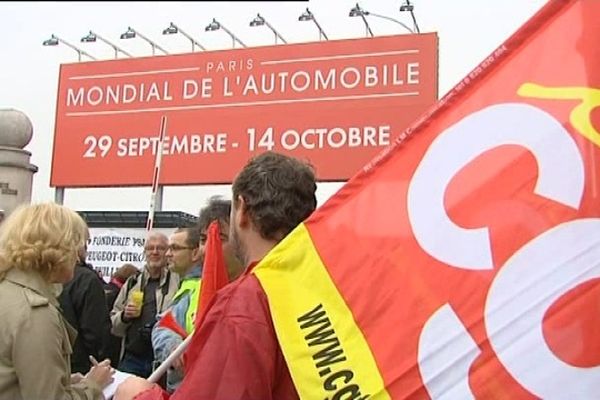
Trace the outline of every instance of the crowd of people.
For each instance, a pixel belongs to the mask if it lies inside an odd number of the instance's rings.
[[[73,210],[52,203],[23,206],[14,211],[0,227],[0,348],[0,399],[104,399],[102,389],[111,382],[114,368],[135,375],[119,386],[115,395],[116,400],[135,399],[297,399],[298,395],[276,336],[266,296],[251,270],[269,251],[316,208],[316,185],[314,172],[310,165],[293,158],[272,152],[266,152],[250,160],[233,182],[231,201],[215,197],[200,212],[197,225],[177,228],[169,237],[154,231],[149,233],[144,244],[145,264],[140,272],[134,265],[125,265],[117,270],[109,283],[105,284],[85,261],[89,231],[83,219]],[[202,286],[202,273],[208,227],[214,220],[219,224],[223,253],[230,283],[216,293],[196,331],[194,322]],[[187,359],[180,356],[169,368],[162,382],[152,383],[146,379],[190,334],[196,354],[191,365],[184,365]]]

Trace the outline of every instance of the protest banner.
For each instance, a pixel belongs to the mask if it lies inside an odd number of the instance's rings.
[[[100,272],[104,280],[108,281],[116,269],[126,263],[130,263],[141,269],[145,265],[144,245],[147,234],[146,228],[90,228],[90,238],[88,242],[87,255],[86,262],[90,263],[96,271]],[[169,235],[174,229],[159,228],[154,230]]]

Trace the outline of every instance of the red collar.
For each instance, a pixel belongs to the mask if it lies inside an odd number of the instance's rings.
[[[246,268],[243,274],[244,275],[250,274],[251,272],[255,267],[261,260],[257,260],[259,261],[254,261],[249,264]]]
[[[118,279],[113,277],[112,279],[111,277],[110,283],[112,283],[120,289],[123,285],[124,283],[119,280]]]

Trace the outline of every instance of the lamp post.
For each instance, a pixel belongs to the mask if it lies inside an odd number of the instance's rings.
[[[400,12],[406,12],[406,11],[410,12],[413,21],[414,29],[416,33],[420,33],[420,30],[417,24],[417,22],[414,13],[414,7],[410,2],[410,0],[405,0],[405,3],[402,4],[400,8]]]
[[[98,39],[111,46],[115,52],[115,59],[119,58],[118,57],[118,52],[120,52],[124,54],[129,57],[133,57],[131,54],[99,35],[90,30],[88,35],[85,36],[81,38],[81,42],[88,43],[92,42],[96,42],[97,40]]]
[[[388,20],[397,23],[403,27],[411,33],[415,33],[411,28],[402,22],[390,17],[370,12],[359,7],[358,2],[355,7],[352,8],[349,14],[350,17],[361,16],[367,27],[368,27],[365,16],[371,16],[380,18]],[[370,27],[369,30],[370,32]]]
[[[134,38],[137,36],[149,43],[152,47],[152,54],[154,57],[156,49],[158,49],[164,53],[165,54],[169,54],[165,49],[161,47],[157,44],[143,35],[137,31],[130,27],[129,26],[127,31],[120,35],[120,39],[129,39]]]
[[[362,19],[364,23],[366,28],[367,35],[368,37],[369,33],[372,38],[374,35],[365,17],[366,13],[363,9],[362,10],[357,2],[356,6],[351,9],[349,13],[349,17],[353,17],[360,16]]]
[[[98,60],[92,56],[88,53],[81,49],[65,41],[57,36],[52,34],[50,38],[42,42],[42,46],[57,46],[60,42],[74,50],[78,53],[78,62],[82,62],[81,61],[82,54],[93,60]],[[60,205],[64,204],[64,200],[65,188],[57,186],[55,189],[55,203]]]
[[[65,41],[57,36],[53,34],[52,34],[50,39],[43,41],[43,46],[55,46],[59,44],[60,43],[62,43],[67,46],[74,50],[78,53],[78,62],[81,62],[81,56],[84,55],[93,60],[97,60],[98,59],[92,56],[88,53],[81,49]]]
[[[192,45],[192,52],[196,51],[195,50],[195,46],[197,46],[203,50],[207,49],[203,46],[192,37],[172,22],[171,22],[169,26],[162,31],[163,36],[164,35],[168,35],[180,33],[191,41]]]
[[[277,44],[277,39],[279,38],[282,42],[287,44],[287,42],[260,14],[256,14],[258,15],[251,21],[249,25],[252,27],[265,25],[266,26],[274,33],[275,37],[275,44]]]
[[[323,37],[327,40],[329,39],[318,23],[316,19],[312,13],[307,7],[306,11],[301,14],[298,18],[299,21],[307,21],[312,20],[315,24],[317,27],[319,31],[319,39],[321,40],[322,36]]]
[[[211,23],[210,23],[205,27],[205,31],[215,31],[221,29],[222,29],[232,38],[233,44],[234,49],[236,40],[242,47],[246,48],[247,46],[238,38],[230,31],[224,26],[218,22],[214,17]]]

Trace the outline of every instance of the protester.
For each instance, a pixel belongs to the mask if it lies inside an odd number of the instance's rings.
[[[178,287],[179,277],[168,270],[166,255],[168,240],[164,234],[157,232],[151,232],[147,237],[144,247],[146,264],[142,272],[137,276],[130,277],[120,290],[111,312],[112,326],[112,334],[123,338],[122,345],[122,355],[119,365],[119,370],[147,378],[151,373],[154,359],[151,340],[151,331],[157,319],[157,315],[163,312],[171,306],[172,299]],[[136,304],[135,298],[139,298],[140,302]]]
[[[73,353],[71,357],[71,368],[72,372],[86,373],[91,368],[90,355],[99,360],[111,357],[109,350],[111,323],[104,293],[104,283],[90,264],[86,264],[87,250],[87,240],[89,240],[89,231],[86,226],[86,234],[83,246],[79,248],[77,255],[77,262],[74,273],[74,278],[65,285],[59,297],[59,302],[65,318],[77,331],[78,335],[73,348]]]
[[[177,229],[171,236],[169,240],[169,249],[167,253],[171,270],[183,277],[178,292],[174,295],[173,305],[155,326],[152,333],[152,342],[157,363],[163,362],[181,343],[186,336],[193,332],[195,315],[197,311],[201,285],[201,275],[204,256],[204,245],[206,241],[206,232],[210,223],[215,220],[219,222],[223,247],[227,249],[231,205],[230,201],[214,197],[209,200],[208,205],[200,211],[198,224],[194,227]],[[173,392],[183,378],[183,359],[181,356],[167,372],[166,386],[168,392]],[[228,271],[236,278],[241,271],[239,260],[233,256],[228,258]],[[223,251],[228,254],[232,252]]]
[[[295,159],[269,151],[252,159],[240,173],[233,184],[233,204],[231,216],[230,238],[247,267],[242,276],[218,292],[198,331],[192,340],[190,347],[198,349],[198,357],[186,375],[181,385],[172,395],[171,399],[221,399],[234,400],[243,399],[280,400],[297,399],[298,395],[293,383],[275,333],[266,296],[251,269],[282,239],[311,213],[316,208],[316,187],[314,173],[309,166]],[[115,400],[141,399],[160,399],[168,397],[158,386],[137,378],[128,378],[117,390]]]
[[[0,348],[0,399],[22,400],[39,399],[104,399],[102,390],[112,379],[112,370],[107,359],[90,369],[85,378],[78,374],[71,376],[70,355],[76,332],[62,316],[53,285],[67,283],[73,278],[78,248],[83,247],[87,227],[77,213],[65,207],[49,203],[19,207],[4,222],[0,230]]]
[[[220,237],[223,247],[223,252],[229,280],[231,282],[238,278],[244,270],[244,266],[232,247],[232,243],[229,239],[231,207],[231,201],[220,199],[218,195],[209,199],[207,206],[200,211],[197,225],[200,230],[200,240],[202,255],[204,258],[204,249],[207,239],[207,231],[211,223],[216,220],[219,224]]]
[[[188,321],[193,321],[194,313],[197,306],[201,274],[202,270],[199,244],[200,240],[200,231],[193,227],[177,228],[169,239],[169,245],[166,253],[170,270],[181,277],[180,286],[173,298],[173,305],[159,320],[152,330],[152,344],[156,364],[163,362],[168,356],[181,342],[188,333],[187,329]],[[166,373],[166,389],[172,392],[183,378],[182,363],[176,362]]]
[[[116,299],[120,291],[124,284],[130,276],[138,275],[139,271],[133,264],[125,263],[115,271],[110,280],[104,287],[105,297],[108,310],[112,310]],[[111,365],[116,368],[118,365],[120,359],[121,349],[121,338],[111,333],[110,338],[109,352],[108,353],[111,361]]]

